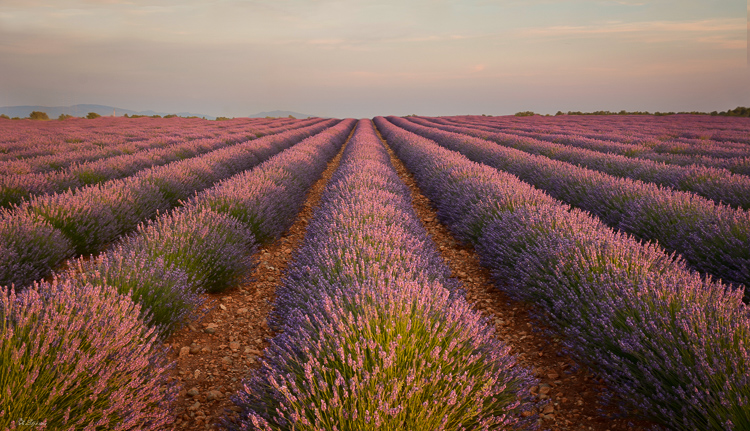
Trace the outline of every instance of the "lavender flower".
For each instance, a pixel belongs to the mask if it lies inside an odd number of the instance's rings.
[[[4,429],[21,429],[32,423],[47,429],[62,429],[155,430],[166,429],[171,419],[169,408],[179,388],[168,381],[169,368],[164,351],[155,344],[155,334],[139,320],[140,307],[125,296],[119,295],[112,287],[56,281],[34,285],[18,295],[7,288],[0,288],[0,369],[0,426]]]

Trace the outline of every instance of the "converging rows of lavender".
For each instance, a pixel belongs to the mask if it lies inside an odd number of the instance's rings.
[[[654,117],[378,117],[371,120],[285,120],[113,119],[32,124],[0,121],[0,252],[0,429],[170,430],[177,391],[164,341],[185,325],[202,318],[207,295],[250,283],[258,246],[273,243],[295,220],[309,190],[342,147],[343,155],[283,279],[269,320],[278,333],[232,401],[241,409],[239,417],[227,416],[219,426],[234,430],[453,430],[534,429],[540,404],[529,392],[535,381],[467,301],[412,207],[409,190],[399,179],[375,127],[411,173],[455,238],[473,246],[498,287],[516,300],[530,303],[574,358],[607,383],[609,397],[627,416],[647,419],[672,430],[750,430],[750,316],[743,297],[750,282],[750,236],[749,195],[750,123],[746,119],[692,116]]]

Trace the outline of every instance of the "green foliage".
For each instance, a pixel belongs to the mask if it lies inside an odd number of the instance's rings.
[[[221,116],[220,117],[216,117],[215,121],[221,121],[230,120],[230,118]],[[268,118],[270,117],[265,117]]]
[[[175,114],[169,114],[167,115],[166,115],[162,118],[172,118],[179,117]]]
[[[100,117],[102,116],[94,112],[89,112],[86,117],[88,119],[95,119]]]
[[[48,115],[44,112],[38,111],[32,111],[29,116],[30,119],[35,120],[49,120],[49,119]]]
[[[520,117],[528,116],[532,116],[537,115],[535,112],[531,111],[523,111],[515,113],[515,116]]]
[[[64,120],[72,118],[75,118],[71,115],[67,114],[60,114],[60,117],[59,115],[58,120]]]
[[[750,108],[744,107],[738,107],[734,109],[720,112],[716,111],[708,112],[695,111],[663,112],[657,111],[652,114],[648,111],[630,111],[622,110],[618,112],[604,111],[585,112],[577,111],[569,111],[566,113],[559,111],[554,115],[648,115],[663,116],[679,114],[725,116],[750,117]]]
[[[0,118],[6,119],[10,119],[10,117],[8,115],[4,114],[0,114]]]
[[[735,109],[718,113],[718,115],[726,116],[749,117],[750,117],[750,108],[746,107],[737,107]]]
[[[294,116],[290,114],[289,116],[288,114],[288,118],[292,119],[296,119],[296,117],[294,117]]]

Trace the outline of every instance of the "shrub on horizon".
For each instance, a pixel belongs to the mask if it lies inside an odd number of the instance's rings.
[[[47,113],[39,111],[32,111],[29,116],[29,119],[36,120],[49,120],[49,117]]]
[[[93,112],[89,112],[86,117],[88,119],[95,119],[100,117],[102,116],[97,113]]]
[[[153,329],[148,329],[139,318],[140,306],[110,287],[54,280],[37,284],[18,294],[7,288],[0,288],[0,376],[0,390],[2,405],[0,412],[0,429],[31,429],[30,424],[39,429],[165,430],[172,418],[169,410],[179,388],[168,381],[171,365],[167,363],[163,348],[159,347]]]

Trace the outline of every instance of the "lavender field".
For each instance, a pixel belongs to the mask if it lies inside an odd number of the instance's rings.
[[[604,429],[750,430],[750,152],[750,119],[701,115],[535,116],[376,117],[372,119],[262,119],[108,118],[55,121],[0,121],[0,429],[93,430],[227,429],[232,430],[443,430],[588,429],[587,420]],[[413,193],[423,196],[455,243],[490,275],[485,284],[511,306],[529,308],[534,339],[560,347],[554,354],[571,360],[600,384],[601,412],[581,415],[563,393],[567,378],[541,376],[536,351],[524,351],[502,328],[508,318],[479,308],[466,279],[450,269],[453,263],[427,227],[431,221],[418,213]],[[266,249],[282,243],[306,207],[310,190],[332,169],[298,246],[286,253],[288,263],[270,297],[272,312],[242,324],[268,327],[272,334],[255,355],[237,349],[255,343],[225,328],[216,336],[207,323],[215,300],[231,292],[258,291],[265,280],[251,277],[259,265],[268,266]],[[212,405],[186,376],[180,361],[201,353],[199,347],[181,352],[174,347],[197,333],[237,342],[227,363],[246,363],[243,379],[210,399],[225,399],[233,409],[211,411]],[[412,192],[400,165],[417,188]]]

